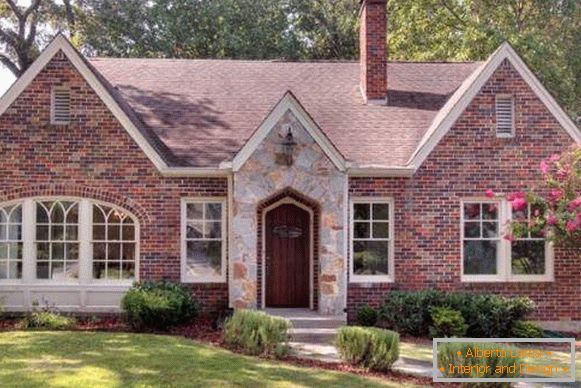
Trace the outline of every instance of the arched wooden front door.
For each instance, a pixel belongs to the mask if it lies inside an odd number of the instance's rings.
[[[283,204],[267,212],[265,226],[266,252],[265,259],[266,307],[309,307],[310,261],[310,213],[294,204]]]

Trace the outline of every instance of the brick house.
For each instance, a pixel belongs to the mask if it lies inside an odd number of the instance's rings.
[[[501,237],[504,223],[513,216],[505,200],[485,198],[486,189],[504,193],[540,183],[538,162],[581,141],[581,133],[509,44],[503,44],[485,62],[387,62],[385,0],[368,0],[362,2],[360,62],[310,62],[86,58],[59,35],[0,100],[0,296],[6,309],[18,311],[46,302],[68,311],[118,311],[120,298],[134,280],[167,279],[188,284],[209,314],[232,308],[296,307],[316,310],[323,314],[353,313],[361,303],[379,304],[392,290],[432,288],[529,296],[539,304],[535,319],[557,323],[581,324],[581,252],[558,247],[534,236],[511,245]]]

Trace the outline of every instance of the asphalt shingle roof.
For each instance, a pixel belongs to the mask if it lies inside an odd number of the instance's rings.
[[[388,106],[365,105],[359,90],[359,62],[292,62],[268,61],[139,59],[92,58],[88,61],[104,79],[116,98],[146,134],[155,134],[162,143],[158,148],[166,153],[165,158],[173,165],[204,167],[216,167],[222,162],[231,160],[288,89],[293,93],[331,141],[347,159],[359,165],[394,166],[405,165],[438,112],[450,96],[471,73],[479,66],[480,62],[440,63],[390,62],[388,66]]]

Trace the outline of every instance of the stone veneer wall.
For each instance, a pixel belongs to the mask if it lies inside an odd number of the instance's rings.
[[[256,308],[262,304],[258,300],[258,257],[263,254],[257,250],[257,205],[289,188],[309,200],[318,204],[320,210],[319,241],[319,265],[318,282],[320,293],[318,297],[319,311],[324,314],[332,314],[341,313],[344,309],[346,288],[345,279],[345,240],[344,208],[346,204],[346,175],[338,170],[292,113],[288,111],[274,127],[259,147],[234,176],[230,253],[230,300],[234,308]],[[282,141],[290,125],[296,142],[293,165],[288,167],[276,164],[277,145]]]

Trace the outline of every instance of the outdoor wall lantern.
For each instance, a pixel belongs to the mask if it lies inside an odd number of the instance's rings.
[[[297,144],[294,139],[294,137],[291,129],[289,126],[287,133],[282,141],[279,145],[279,151],[277,157],[277,162],[284,165],[291,166],[293,163],[293,157],[294,149]]]

